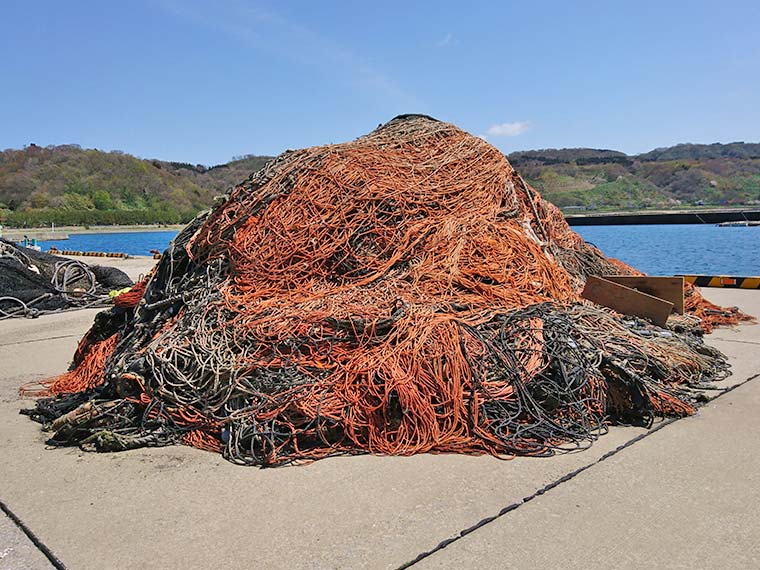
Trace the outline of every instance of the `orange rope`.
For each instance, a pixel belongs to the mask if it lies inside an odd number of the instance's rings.
[[[53,396],[65,393],[83,392],[98,386],[104,382],[104,369],[107,358],[112,354],[119,339],[119,335],[115,334],[101,342],[93,344],[74,369],[62,375],[44,381],[27,384],[20,389],[21,395],[38,397],[43,396]]]

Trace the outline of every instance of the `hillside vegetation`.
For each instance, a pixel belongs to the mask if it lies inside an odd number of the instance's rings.
[[[140,159],[118,151],[106,152],[69,145],[42,147],[31,145],[21,150],[0,151],[0,223],[15,226],[110,224],[169,223],[187,222],[199,211],[210,206],[214,196],[222,193],[230,186],[243,180],[252,172],[261,168],[270,157],[244,156],[222,165],[211,167],[182,163]]]
[[[733,143],[717,144],[707,145],[682,144],[633,156],[614,151],[587,149],[552,149],[511,153],[508,157],[513,166],[549,200],[561,207],[598,209],[637,210],[651,208],[675,208],[690,205],[736,206],[760,204],[760,144]]]
[[[250,155],[236,158],[225,164],[210,167],[185,163],[141,159],[118,151],[106,152],[69,145],[42,147],[33,144],[23,149],[0,151],[0,224],[17,227],[26,226],[108,224],[177,223],[188,222],[198,211],[211,206],[214,197],[262,167],[270,157]],[[675,208],[692,205],[760,205],[760,144],[731,143],[706,145],[684,144],[632,156],[612,150],[580,149],[549,149],[511,153],[508,157],[514,167],[550,201],[565,209],[636,210],[652,208]]]

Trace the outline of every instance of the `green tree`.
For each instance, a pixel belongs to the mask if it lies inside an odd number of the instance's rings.
[[[36,191],[31,195],[30,199],[30,203],[31,207],[39,209],[48,207],[50,203],[50,198],[47,192],[41,191]]]
[[[89,196],[82,195],[77,193],[70,193],[68,192],[63,194],[61,201],[61,208],[68,210],[91,210],[95,208],[93,203]]]
[[[114,205],[113,200],[111,196],[107,191],[103,190],[96,190],[92,196],[92,202],[97,210],[109,210],[113,209]]]

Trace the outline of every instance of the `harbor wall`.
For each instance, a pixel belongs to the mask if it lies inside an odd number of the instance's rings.
[[[760,221],[760,210],[747,210],[728,209],[724,210],[688,211],[677,212],[627,213],[592,214],[577,214],[567,215],[566,219],[570,226],[624,225],[671,224],[717,224],[725,222]]]

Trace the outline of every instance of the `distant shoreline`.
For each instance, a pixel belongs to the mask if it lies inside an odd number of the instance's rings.
[[[675,224],[716,223],[727,221],[760,220],[760,210],[759,206],[743,207],[708,207],[698,208],[660,209],[630,211],[566,210],[562,212],[570,226],[601,225]],[[19,228],[3,228],[1,237],[13,241],[20,241],[26,237],[40,241],[64,240],[76,234],[131,233],[166,231],[179,232],[186,224],[147,224],[145,225],[117,225],[58,226],[53,229],[49,227]]]
[[[2,238],[14,241],[24,240],[24,236],[41,241],[48,241],[66,239],[71,235],[76,234],[130,233],[165,231],[178,231],[186,226],[182,224],[152,224],[150,225],[130,225],[116,226],[112,225],[102,226],[93,225],[89,226],[58,226],[53,229],[49,227],[23,228],[2,228]]]
[[[62,232],[70,234],[116,233],[148,232],[161,231],[178,231],[185,227],[186,224],[154,224],[152,225],[133,225],[115,226],[111,225],[105,226],[63,226],[60,228]],[[49,227],[44,229],[50,231]]]

